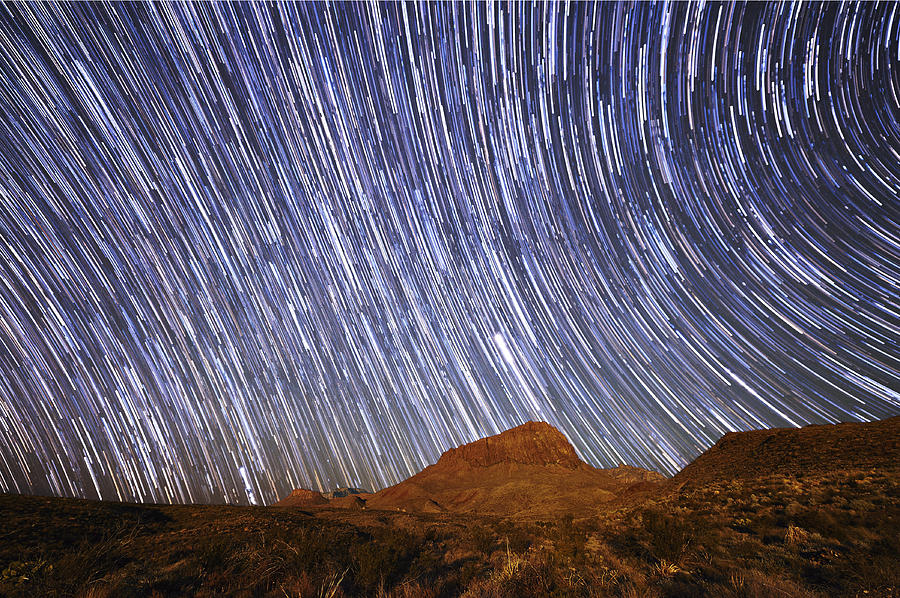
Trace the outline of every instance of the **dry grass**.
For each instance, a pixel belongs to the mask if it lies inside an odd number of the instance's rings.
[[[334,598],[340,589],[340,585],[347,573],[347,568],[341,574],[333,573],[326,577],[319,589],[318,598]]]
[[[806,542],[809,536],[807,532],[801,528],[793,524],[789,524],[786,532],[784,542],[789,546],[796,547]]]
[[[842,596],[897,597],[900,591],[900,482],[893,472],[867,470],[796,479],[786,475],[688,488],[586,519],[528,522],[468,516],[380,512],[303,511],[288,509],[210,507],[142,507],[0,495],[0,596],[73,596],[91,598],[130,596],[259,596],[317,598],[373,596],[380,598],[641,596],[804,597]]]
[[[662,559],[656,564],[653,569],[654,574],[662,577],[669,578],[673,576],[681,570],[677,564]]]

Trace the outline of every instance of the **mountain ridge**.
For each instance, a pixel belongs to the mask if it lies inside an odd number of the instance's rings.
[[[590,515],[597,505],[612,500],[634,485],[653,488],[665,479],[660,473],[624,465],[609,469],[597,469],[582,460],[566,437],[549,423],[530,421],[513,428],[445,451],[437,461],[405,480],[370,495],[356,495],[353,502],[330,500],[301,492],[298,498],[290,496],[278,502],[277,506],[325,506],[409,511],[481,513],[505,516],[560,515],[567,513],[580,516]]]
[[[810,425],[800,428],[779,428],[727,433],[673,477],[668,479],[660,473],[626,465],[605,469],[595,468],[581,460],[567,438],[549,423],[531,421],[511,429],[446,450],[435,463],[399,483],[371,494],[353,489],[344,496],[298,488],[275,505],[286,506],[477,513],[505,516],[554,516],[569,513],[578,516],[594,515],[605,509],[642,500],[686,487],[699,487],[728,480],[753,479],[771,475],[794,476],[811,475],[833,470],[891,469],[891,462],[900,470],[900,416],[874,422]]]

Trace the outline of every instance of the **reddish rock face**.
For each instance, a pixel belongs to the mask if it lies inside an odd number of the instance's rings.
[[[329,501],[319,492],[307,489],[300,488],[293,490],[289,496],[274,504],[277,506],[308,506],[325,505]]]
[[[355,495],[339,496],[329,500],[329,506],[337,508],[341,508],[353,510],[357,510],[364,509],[366,505],[366,501],[363,496],[370,497],[369,493],[365,495]]]
[[[516,517],[555,517],[568,513],[578,516],[591,516],[604,504],[626,493],[633,494],[629,489],[639,482],[647,485],[644,491],[659,484],[664,478],[658,473],[625,466],[607,470],[597,469],[582,461],[564,435],[548,423],[529,422],[510,430],[446,451],[437,462],[407,480],[378,492],[367,500],[367,508],[432,512],[464,512]]]
[[[512,463],[528,465],[557,465],[571,469],[577,468],[582,462],[565,436],[549,424],[542,422],[529,422],[491,437],[487,437],[445,452],[437,462],[438,467],[455,465],[463,463],[473,467],[487,467],[503,463]]]
[[[510,430],[446,451],[437,462],[405,481],[375,493],[331,498],[305,490],[297,491],[277,504],[287,506],[305,506],[326,505],[330,507],[357,509],[377,509],[398,511],[479,513],[516,517],[538,517],[549,518],[570,514],[584,517],[596,514],[603,504],[626,495],[651,491],[664,479],[661,474],[627,466],[604,470],[595,468],[582,461],[564,435],[548,423],[529,422]]]
[[[291,492],[290,497],[296,498],[302,500],[309,500],[319,498],[323,498],[320,492],[315,491],[307,489],[299,488],[300,489],[295,489]]]

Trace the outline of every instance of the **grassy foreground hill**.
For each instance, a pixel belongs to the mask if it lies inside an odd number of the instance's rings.
[[[590,515],[507,517],[463,513],[336,508],[329,504],[306,507],[155,506],[0,494],[0,596],[363,596],[428,597],[623,596],[627,597],[700,596],[900,596],[900,417],[880,422],[730,434],[674,478],[599,504]]]

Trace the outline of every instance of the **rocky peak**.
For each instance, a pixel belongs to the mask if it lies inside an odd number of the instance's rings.
[[[301,500],[320,501],[324,498],[321,492],[313,490],[301,488],[292,490],[290,497],[292,498]]]
[[[291,491],[290,495],[274,504],[282,506],[309,506],[326,504],[328,501],[321,493],[316,491],[302,488],[298,488]]]
[[[438,466],[446,466],[464,464],[474,467],[484,467],[504,463],[511,463],[533,465],[559,465],[571,469],[577,468],[582,462],[565,436],[550,424],[531,421],[494,436],[487,437],[445,452],[438,461]]]

